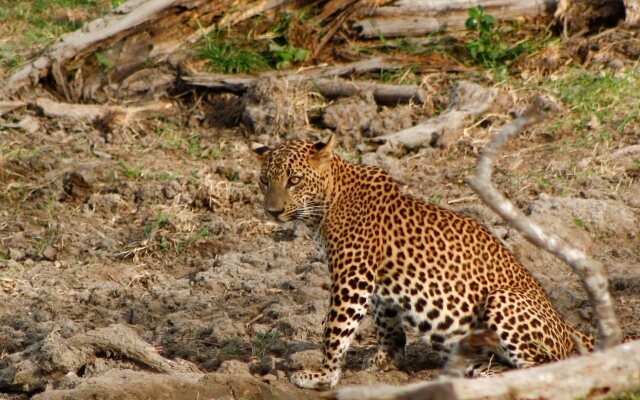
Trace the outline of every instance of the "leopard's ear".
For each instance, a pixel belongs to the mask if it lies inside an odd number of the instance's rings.
[[[313,146],[315,153],[313,157],[319,166],[321,166],[331,161],[336,141],[335,136],[333,133],[327,140],[323,141],[316,142]]]
[[[257,143],[252,143],[250,147],[253,153],[258,156],[258,158],[262,161],[266,159],[272,150],[270,147]]]

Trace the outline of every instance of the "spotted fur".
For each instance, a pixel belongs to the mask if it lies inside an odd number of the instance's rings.
[[[498,239],[474,219],[402,194],[396,182],[384,171],[373,166],[351,164],[333,154],[334,137],[324,142],[289,141],[274,148],[260,147],[254,150],[263,159],[260,186],[265,195],[264,206],[266,211],[279,221],[300,220],[314,228],[319,246],[325,253],[331,275],[330,304],[324,327],[324,360],[318,371],[297,371],[290,380],[299,387],[310,388],[333,387],[339,380],[341,364],[360,323],[371,307],[374,315],[379,351],[367,365],[370,370],[385,370],[393,366],[403,367],[405,360],[406,329],[417,331],[450,362],[451,370],[457,371],[462,360],[470,364],[462,369],[470,377],[487,373],[492,362],[510,369],[565,358],[575,350],[574,336],[587,348],[593,348],[593,337],[582,334],[567,324],[556,310],[539,284]]]

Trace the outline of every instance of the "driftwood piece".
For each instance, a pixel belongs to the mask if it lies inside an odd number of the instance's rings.
[[[154,348],[143,340],[130,328],[124,325],[114,324],[104,328],[90,331],[85,334],[80,334],[69,339],[69,343],[74,346],[90,348],[93,355],[99,352],[116,355],[134,361],[147,367],[154,371],[166,373],[185,372],[200,372],[196,365],[185,361],[179,362],[167,359],[159,355]]]
[[[193,400],[252,399],[266,400],[270,399],[285,400],[316,400],[320,398],[320,393],[288,386],[271,384],[262,379],[250,375],[214,373],[183,373],[161,374],[141,371],[113,369],[94,377],[83,377],[72,385],[51,385],[46,391],[34,395],[31,400],[103,400],[110,399],[153,400],[160,399]]]
[[[105,17],[95,20],[87,25],[84,29],[78,30],[62,36],[58,42],[47,49],[43,55],[19,69],[8,78],[7,82],[10,93],[19,89],[30,82],[36,84],[48,71],[52,66],[59,69],[62,64],[74,57],[79,53],[109,38],[133,28],[150,20],[159,13],[178,2],[177,0],[154,0],[150,1],[140,0],[131,0]],[[64,91],[67,83],[58,81],[61,77],[54,74],[58,85],[62,85]]]
[[[9,112],[21,107],[25,106],[27,103],[22,101],[0,101],[0,116],[1,116]]]
[[[404,0],[400,0],[389,6],[370,8],[361,12],[355,25],[360,31],[360,36],[366,38],[402,36],[413,35],[419,35],[447,30],[464,30],[468,14],[467,9],[480,5],[497,18],[505,20],[527,17],[533,17],[551,14],[558,0]]]
[[[5,80],[0,98],[13,96],[24,87],[37,84],[44,77],[52,77],[57,91],[69,101],[76,102],[81,99],[105,102],[111,98],[110,94],[101,93],[102,89],[119,83],[140,69],[148,68],[150,62],[155,63],[165,60],[188,41],[200,38],[203,32],[201,26],[216,25],[215,21],[228,11],[233,0],[218,0],[214,2],[203,0],[129,0],[104,17],[96,19],[78,30],[61,36],[58,42],[48,48],[38,57],[17,70]]]
[[[328,98],[346,97],[361,94],[371,93],[375,101],[381,104],[390,104],[407,103],[411,102],[422,103],[426,100],[426,93],[418,85],[393,85],[330,79],[307,77],[300,75],[285,75],[281,78],[289,79],[294,82],[308,81],[317,89],[319,93]],[[216,90],[243,93],[256,82],[257,78],[249,77],[202,73],[195,73],[181,77],[186,83],[196,86],[208,87]]]
[[[625,24],[631,27],[639,26],[640,22],[640,0],[624,0],[625,12]]]
[[[125,325],[114,324],[107,327],[75,335],[65,340],[54,331],[40,342],[33,344],[23,351],[7,355],[0,367],[0,393],[11,392],[32,392],[38,390],[43,390],[53,382],[57,382],[70,373],[74,374],[81,369],[95,365],[98,358],[110,357],[129,362],[135,365],[144,367],[150,371],[171,374],[177,374],[191,372],[200,372],[196,365],[188,361],[164,359],[153,347],[141,339],[134,330]]]
[[[634,341],[583,356],[568,359],[541,366],[511,371],[492,377],[472,379],[455,379],[432,382],[417,383],[401,387],[386,385],[359,386],[342,388],[330,393],[327,398],[339,400],[384,400],[433,399],[487,400],[545,399],[563,400],[597,398],[640,389],[640,341]]]
[[[403,68],[403,65],[383,57],[374,57],[369,59],[341,65],[334,65],[326,67],[315,68],[303,74],[311,77],[320,78],[330,78],[354,74],[358,74],[385,69]]]
[[[636,145],[634,145],[628,146],[616,151],[612,155],[613,158],[620,158],[628,155],[632,155],[638,153],[640,153],[640,144]]]
[[[619,325],[615,313],[611,296],[608,289],[608,283],[606,271],[602,264],[590,258],[580,250],[573,247],[555,235],[545,234],[541,227],[531,221],[491,184],[492,170],[495,158],[499,152],[509,139],[517,135],[522,129],[540,119],[542,115],[538,105],[534,105],[525,113],[494,136],[484,149],[478,162],[475,176],[468,180],[469,184],[487,205],[521,233],[530,242],[540,248],[556,256],[570,266],[575,273],[579,276],[591,303],[597,320],[599,348],[608,348],[620,342],[622,337]]]
[[[263,0],[255,3],[252,3],[246,8],[238,6],[236,10],[225,15],[217,24],[212,26],[211,28],[216,28],[230,26],[251,18],[256,15],[275,8],[283,6],[290,2],[290,0]],[[208,27],[205,32],[211,29]]]
[[[621,20],[626,16],[626,24],[633,25],[638,22],[640,7],[640,1],[636,0],[623,1],[615,0],[593,0],[589,1],[567,0],[559,0],[554,16],[555,20],[563,26],[563,37],[567,38],[572,36],[581,35],[591,32],[596,32],[606,25],[602,21],[614,21]]]
[[[412,127],[390,134],[372,138],[369,142],[376,146],[381,146],[378,151],[384,153],[389,152],[399,147],[410,150],[443,142],[443,137],[452,136],[474,120],[475,118],[489,110],[492,105],[497,93],[495,89],[487,89],[474,83],[462,81],[455,88],[454,95],[451,106],[439,115]],[[372,150],[371,146],[364,146],[361,150]]]
[[[46,115],[52,117],[60,117],[76,119],[91,122],[98,120],[108,121],[112,125],[125,125],[135,119],[139,119],[159,115],[171,115],[175,112],[171,103],[159,101],[140,106],[124,107],[120,106],[100,105],[73,104],[56,102],[52,100],[44,98],[40,98],[33,103]]]

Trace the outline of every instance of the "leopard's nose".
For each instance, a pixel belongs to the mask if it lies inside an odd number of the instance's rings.
[[[275,218],[277,219],[284,211],[283,209],[278,210],[274,210],[266,209],[267,212]]]

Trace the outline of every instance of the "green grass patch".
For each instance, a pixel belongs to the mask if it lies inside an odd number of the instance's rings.
[[[580,138],[572,143],[575,147],[590,146],[598,142],[611,142],[619,132],[623,130],[630,124],[640,122],[640,116],[640,72],[633,70],[626,71],[624,74],[616,75],[611,71],[593,72],[580,69],[569,70],[565,76],[558,80],[546,82],[543,85],[550,93],[561,100],[571,113],[567,115],[551,127],[556,130],[575,130],[580,134]]]
[[[638,392],[630,392],[609,397],[607,398],[610,400],[640,400],[640,391],[636,391]]]
[[[517,24],[512,24],[510,30],[502,29],[497,19],[490,14],[486,14],[481,5],[468,9],[469,17],[466,22],[466,26],[469,31],[469,39],[465,44],[472,60],[485,68],[494,69],[501,75],[508,70],[508,65],[522,54],[531,54],[538,51],[547,45],[551,40],[551,35],[536,35],[522,39],[518,39],[518,32],[520,28]]]
[[[178,253],[182,253],[187,249],[193,246],[197,243],[209,237],[210,233],[208,227],[202,228],[191,237],[184,240],[180,240],[177,244],[177,249]]]
[[[252,349],[252,355],[255,357],[260,357],[264,356],[268,348],[278,339],[280,332],[275,330],[274,332],[256,333],[251,343]]]
[[[213,72],[229,74],[248,73],[272,69],[285,69],[304,62],[310,58],[310,51],[293,43],[300,40],[295,34],[296,28],[302,24],[310,24],[306,19],[307,9],[295,14],[287,13],[281,13],[275,22],[260,24],[262,17],[254,18],[255,29],[250,36],[235,35],[227,31],[215,31],[204,36],[204,42],[199,51],[201,57],[208,60],[208,68]]]
[[[142,166],[135,166],[131,167],[127,165],[120,161],[119,165],[119,169],[121,174],[126,177],[130,179],[142,179],[144,175],[144,171]]]
[[[125,0],[0,0],[0,36],[3,40],[0,46],[0,72],[9,72],[43,48],[55,42],[61,35],[81,28],[84,23],[107,13],[116,6],[121,4]]]
[[[640,91],[640,73],[636,71],[629,71],[623,75],[617,77],[610,71],[604,71],[600,73],[577,69],[571,71],[563,78],[549,83],[550,88],[560,99],[566,105],[580,116],[580,127],[584,127],[588,123],[592,116],[596,117],[600,123],[611,122],[616,114],[622,110],[635,110],[640,103],[637,96]],[[627,124],[630,119],[625,119]]]
[[[268,63],[265,57],[259,52],[243,48],[241,44],[238,40],[225,36],[219,32],[205,35],[205,41],[204,46],[200,52],[200,56],[208,60],[208,66],[211,71],[228,74],[247,73],[267,69]]]
[[[108,72],[113,69],[115,65],[113,61],[104,55],[98,52],[94,52],[94,56],[98,64],[100,65],[104,72]]]
[[[246,346],[244,342],[239,339],[233,338],[224,339],[221,346],[220,351],[225,354],[230,355],[239,356],[244,354],[246,350]]]

